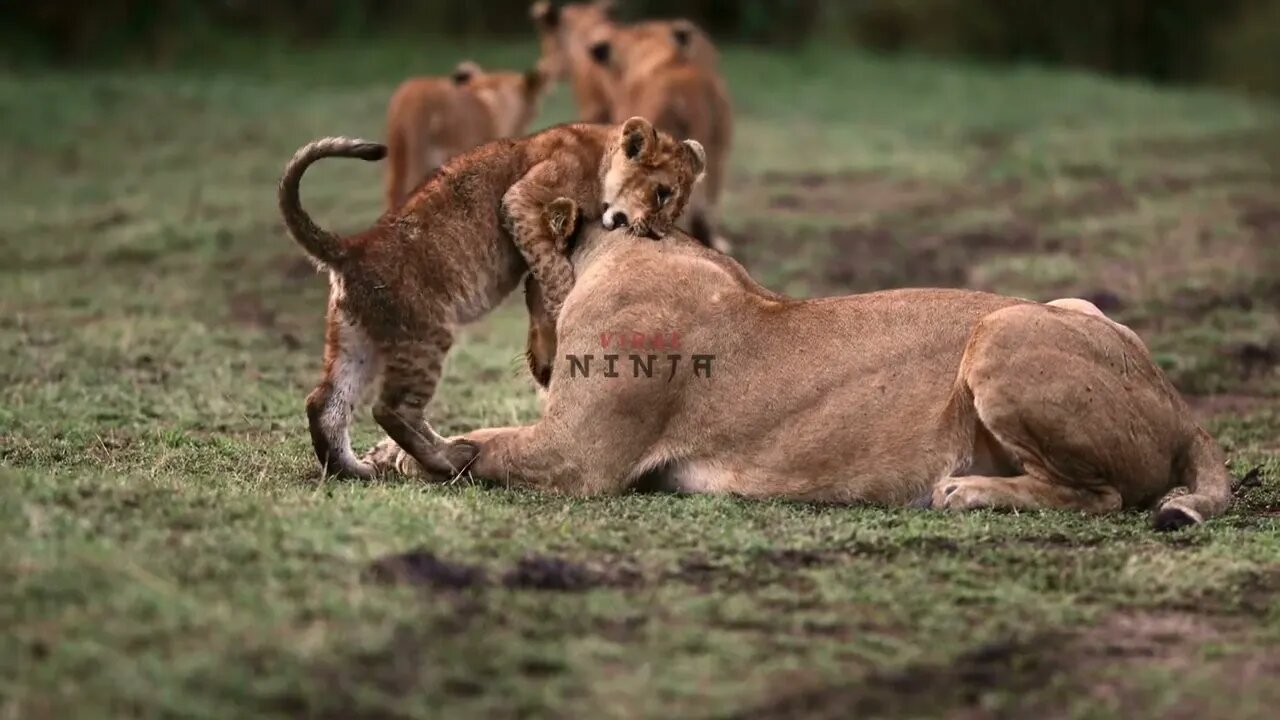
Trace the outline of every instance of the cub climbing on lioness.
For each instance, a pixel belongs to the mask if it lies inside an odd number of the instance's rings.
[[[395,209],[411,194],[412,190],[452,157],[495,139],[523,135],[537,112],[539,101],[547,88],[549,78],[539,70],[524,72],[486,72],[473,62],[464,60],[448,77],[416,77],[403,81],[388,104],[386,137],[388,152],[386,203],[388,209]]]
[[[299,180],[308,166],[320,158],[336,156],[375,160],[385,157],[384,145],[346,138],[328,138],[305,145],[289,162],[279,186],[279,205],[290,234],[330,275],[324,378],[306,400],[311,437],[318,460],[331,473],[360,477],[372,477],[375,467],[353,455],[348,434],[353,408],[380,370],[384,378],[373,412],[376,421],[402,449],[433,474],[452,474],[469,461],[475,449],[463,444],[448,445],[425,421],[425,409],[434,394],[457,327],[484,315],[508,295],[529,270],[553,321],[574,280],[564,249],[542,219],[545,204],[560,195],[571,197],[594,219],[607,207],[610,227],[627,226],[631,234],[660,239],[678,218],[705,166],[705,153],[696,141],[678,142],[637,117],[620,126],[577,124],[560,126],[520,139],[494,141],[451,160],[397,210],[385,213],[371,228],[344,238],[316,226],[299,202]]]

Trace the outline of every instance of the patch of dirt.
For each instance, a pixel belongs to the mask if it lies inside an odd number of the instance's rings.
[[[1280,568],[1274,567],[1268,570],[1251,573],[1244,578],[1239,587],[1239,606],[1242,611],[1252,614],[1275,612],[1280,604]]]
[[[1265,344],[1250,342],[1241,343],[1228,347],[1226,351],[1234,363],[1238,365],[1242,380],[1247,381],[1256,377],[1263,377],[1270,374],[1280,363],[1280,340],[1273,339]]]
[[[1030,642],[1002,642],[981,646],[958,657],[951,665],[915,664],[894,672],[874,672],[853,685],[828,687],[787,695],[778,700],[733,716],[741,719],[764,720],[775,718],[843,719],[853,717],[915,716],[944,709],[956,717],[961,710],[978,710],[983,695],[992,691],[1023,692],[1036,689],[1048,683],[1056,667],[1044,648],[1053,644],[1048,638]]]
[[[1037,204],[1026,207],[1021,214],[1028,215],[1040,222],[1053,223],[1085,217],[1096,217],[1119,214],[1133,210],[1137,207],[1137,199],[1121,184],[1112,178],[1103,178],[1092,181],[1085,189],[1075,194],[1059,197],[1053,197]]]
[[[629,587],[643,584],[643,578],[637,570],[626,564],[618,564],[606,569],[558,557],[543,555],[528,555],[504,572],[496,574],[499,579],[496,584],[509,589],[568,592],[581,592],[600,587]],[[480,565],[444,560],[428,549],[417,550],[385,556],[374,561],[365,570],[364,576],[367,581],[388,584],[406,584],[453,590],[492,586],[489,570]]]
[[[1104,289],[1099,289],[1081,294],[1077,296],[1094,304],[1100,310],[1108,314],[1124,309],[1126,303],[1122,297],[1117,293],[1113,291]]]
[[[534,555],[523,558],[502,577],[502,584],[507,588],[530,590],[548,590],[566,592],[579,592],[606,584],[606,579],[599,573],[582,564],[555,557]]]
[[[888,229],[840,228],[829,233],[826,241],[833,251],[822,278],[828,286],[849,292],[859,292],[898,287],[965,287],[969,285],[970,270],[988,256],[1036,250],[1037,238],[1033,229],[1023,226],[1009,226],[951,234],[897,237]]]
[[[302,347],[302,342],[293,332],[281,330],[276,312],[266,305],[261,296],[255,293],[245,292],[232,295],[228,302],[228,309],[233,321],[241,325],[257,329],[269,334],[276,334],[284,347],[289,350],[296,350]]]
[[[1238,218],[1241,225],[1255,232],[1273,237],[1280,236],[1280,206],[1258,204],[1244,208]]]
[[[1240,310],[1245,312],[1252,311],[1256,304],[1254,293],[1246,290],[1223,288],[1208,290],[1200,290],[1180,289],[1169,298],[1166,304],[1167,309],[1189,320],[1196,321],[1203,319],[1207,314],[1223,309]]]
[[[916,181],[902,180],[864,173],[841,173],[825,175],[808,173],[792,175],[780,174],[767,174],[760,179],[762,187],[754,192],[767,194],[769,208],[776,211],[826,215],[909,212],[918,215],[956,207],[961,201],[956,191]]]
[[[1040,716],[1061,709],[1064,701],[1086,697],[1127,714],[1141,714],[1152,707],[1151,689],[1142,686],[1140,670],[1152,667],[1220,679],[1222,688],[1266,688],[1267,679],[1280,671],[1280,647],[1252,648],[1224,656],[1205,658],[1201,649],[1208,644],[1247,643],[1250,628],[1244,623],[1181,613],[1120,613],[1093,627],[1074,633],[1049,633],[1025,640],[997,641],[963,653],[949,663],[916,663],[895,671],[870,673],[854,683],[820,687],[784,696],[735,716],[741,718],[818,718],[932,716],[944,712],[948,717],[981,718]],[[1207,716],[1218,696],[1199,701],[1183,697],[1173,716],[1190,718]]]
[[[487,583],[486,571],[480,566],[443,560],[429,550],[421,549],[378,558],[366,570],[365,577],[374,582],[386,584],[409,584],[456,590],[481,586]]]
[[[321,274],[314,263],[305,257],[295,256],[281,256],[270,264],[270,270],[278,273],[290,281],[299,282],[312,279]]]
[[[253,293],[239,293],[232,296],[228,302],[228,308],[232,317],[237,323],[256,327],[266,330],[274,329],[277,325],[277,315],[273,310],[266,306],[261,297]]]

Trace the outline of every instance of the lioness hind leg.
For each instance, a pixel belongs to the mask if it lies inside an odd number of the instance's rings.
[[[1202,522],[1206,519],[1222,514],[1232,501],[1231,476],[1226,467],[1224,455],[1215,441],[1204,431],[1197,428],[1196,434],[1175,466],[1179,484],[1187,488],[1187,492],[1168,497],[1155,513],[1153,523],[1157,530],[1175,530]]]
[[[1069,486],[1058,482],[1042,480],[1031,474],[1012,477],[966,476],[944,478],[934,488],[932,502],[934,507],[958,510],[981,508],[1026,509],[1075,509],[1087,512],[1104,513],[1120,509],[1123,500],[1113,487],[1103,484],[1092,486]]]

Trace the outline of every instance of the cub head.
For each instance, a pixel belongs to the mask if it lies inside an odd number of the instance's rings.
[[[529,324],[525,356],[530,371],[536,382],[545,389],[549,384],[557,346],[555,321],[547,313],[542,301],[541,289],[531,274],[526,278],[525,287],[526,306],[529,313]],[[546,205],[542,214],[542,220],[562,253],[570,254],[580,226],[581,215],[577,203],[568,198],[560,197]]]
[[[468,89],[488,108],[499,136],[506,137],[524,134],[527,127],[537,113],[540,101],[549,84],[549,77],[539,69],[522,72],[484,72],[475,62],[463,61],[453,71],[451,78],[455,85]]]
[[[650,122],[640,117],[633,117],[618,127],[606,151],[601,165],[602,199],[602,221],[605,228],[627,227],[631,234],[658,239],[666,235],[680,216],[690,198],[695,184],[702,179],[706,166],[706,155],[702,145],[695,140],[677,141],[668,135],[657,131]]]
[[[585,52],[591,32],[598,27],[609,24],[614,2],[610,0],[558,4],[545,0],[540,0],[530,6],[530,15],[539,37],[540,53],[538,68],[554,81],[567,76],[575,63],[586,61]]]

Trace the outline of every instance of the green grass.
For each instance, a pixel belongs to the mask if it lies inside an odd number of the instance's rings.
[[[725,63],[739,115],[725,219],[743,260],[766,284],[798,293],[828,293],[903,285],[968,285],[1039,298],[1089,294],[1139,332],[1228,452],[1237,473],[1261,464],[1261,482],[1224,518],[1176,536],[1156,536],[1138,512],[1092,519],[1063,513],[961,515],[644,495],[605,500],[570,500],[459,485],[320,482],[307,438],[301,402],[318,376],[325,284],[282,231],[274,208],[276,176],[297,145],[329,133],[380,137],[384,101],[403,74],[444,71],[463,55],[490,65],[527,63],[533,48],[424,43],[293,51],[245,46],[198,65],[165,70],[0,76],[0,497],[0,717],[695,717],[892,716],[1273,717],[1280,663],[1280,173],[1280,110],[1256,101],[1029,68],[991,69],[814,49],[798,55],[728,49]],[[519,360],[525,319],[518,298],[466,332],[431,415],[443,433],[534,419],[538,404]],[[305,201],[326,226],[356,230],[378,214],[381,167],[332,161],[309,172]],[[566,88],[544,109],[542,124],[571,117]],[[413,550],[418,564],[397,569],[379,558]],[[365,412],[356,434],[361,447],[379,437]]]

